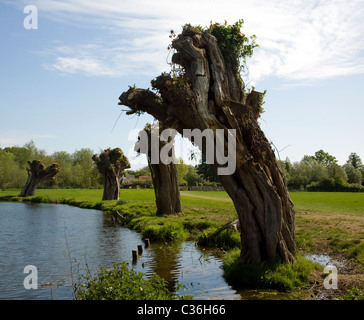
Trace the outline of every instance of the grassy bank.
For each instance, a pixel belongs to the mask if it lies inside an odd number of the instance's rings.
[[[322,267],[309,260],[305,259],[299,254],[297,257],[297,262],[294,264],[284,264],[273,262],[267,262],[258,266],[244,265],[236,263],[240,255],[240,250],[232,249],[226,254],[223,266],[225,273],[225,278],[231,283],[236,283],[245,288],[271,288],[283,291],[287,291],[302,287],[309,283],[311,274],[314,270],[321,270]]]
[[[300,286],[308,280],[308,276],[315,267],[311,264],[307,263],[300,257],[295,267],[283,268],[277,265],[267,265],[263,268],[255,271],[253,276],[252,270],[237,270],[233,263],[238,257],[240,242],[240,234],[231,229],[216,233],[221,226],[236,219],[236,214],[232,201],[225,192],[217,191],[181,191],[183,214],[159,217],[155,215],[155,204],[154,191],[150,189],[121,190],[119,201],[102,201],[102,190],[67,189],[37,189],[36,196],[23,199],[16,197],[20,190],[12,190],[0,191],[0,201],[13,201],[59,203],[102,210],[113,219],[115,212],[119,212],[123,217],[121,223],[125,226],[140,233],[154,241],[183,241],[187,239],[195,241],[201,244],[232,250],[225,258],[225,275],[233,282],[243,283],[243,279],[235,279],[236,274],[251,274],[250,279],[264,279],[262,286],[270,284],[279,289],[290,289],[296,286]],[[290,194],[295,205],[296,217],[296,241],[301,253],[313,253],[340,254],[357,263],[361,269],[364,264],[364,193],[322,193],[294,192]]]

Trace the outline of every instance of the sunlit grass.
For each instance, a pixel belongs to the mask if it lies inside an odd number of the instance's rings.
[[[364,193],[335,192],[292,192],[291,195],[292,200],[295,206],[295,211],[298,212],[304,211],[305,212],[315,212],[329,214],[340,214],[355,215],[364,216]]]

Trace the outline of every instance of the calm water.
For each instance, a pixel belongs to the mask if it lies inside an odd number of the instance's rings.
[[[206,251],[197,247],[191,242],[171,246],[155,243],[141,255],[136,263],[132,263],[131,250],[143,243],[140,235],[118,225],[114,225],[107,220],[101,211],[85,209],[63,205],[10,203],[0,203],[0,299],[72,299],[71,279],[78,281],[80,275],[85,275],[87,270],[96,271],[99,266],[110,267],[115,263],[124,261],[129,262],[131,267],[148,275],[155,272],[169,281],[173,285],[176,281],[183,285],[186,293],[193,295],[195,299],[241,299],[241,295],[231,288],[222,277],[221,260],[210,251]],[[28,265],[33,265],[37,267],[38,275],[38,289],[25,290],[23,283],[26,276],[23,269]]]

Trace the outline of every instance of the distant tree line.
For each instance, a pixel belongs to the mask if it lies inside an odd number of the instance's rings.
[[[39,184],[38,188],[103,188],[103,178],[93,160],[94,151],[88,148],[82,148],[72,153],[64,151],[58,151],[48,156],[45,150],[38,149],[32,140],[21,147],[17,146],[0,148],[0,189],[17,188],[22,188],[27,180],[27,171],[28,161],[39,160],[46,166],[56,163],[60,166],[60,170],[56,177],[52,180],[43,182]],[[182,160],[177,165],[179,184],[182,186],[216,186],[218,181],[210,166],[204,162],[197,166],[186,165]],[[142,176],[151,176],[150,170],[147,166],[138,170],[125,170],[124,174],[129,175],[134,175],[136,179]]]
[[[103,179],[92,159],[94,151],[87,148],[82,148],[71,153],[64,151],[57,151],[50,155],[46,154],[45,150],[38,149],[32,140],[21,147],[16,146],[12,147],[0,148],[0,188],[22,188],[27,179],[26,167],[29,161],[40,160],[47,166],[55,162],[59,164],[60,170],[54,180],[42,182],[38,188],[103,188]],[[364,191],[364,166],[360,157],[355,153],[350,154],[347,161],[344,165],[339,165],[336,158],[323,150],[319,150],[312,156],[306,154],[300,162],[292,162],[288,159],[278,161],[287,182],[290,190],[315,191],[351,191],[355,192]],[[182,160],[177,164],[178,176],[180,186],[221,186],[216,175],[209,164],[202,157],[202,163],[195,166],[185,164]],[[148,166],[137,170],[125,170],[125,175],[132,175],[136,178],[151,175]]]
[[[78,150],[71,154],[65,151],[59,151],[55,152],[51,155],[47,155],[45,150],[41,150],[36,147],[32,140],[21,147],[16,146],[0,149],[0,188],[22,188],[27,179],[27,173],[26,169],[28,161],[39,160],[45,165],[48,166],[55,162],[59,164],[60,171],[54,179],[50,181],[46,181],[39,184],[38,188],[102,188],[102,178],[96,167],[92,157],[94,153],[91,149],[85,148]]]
[[[336,158],[323,150],[319,150],[313,156],[305,155],[301,161],[292,163],[288,158],[283,161],[278,161],[283,172],[289,188],[291,190],[314,191],[350,191],[355,192],[364,191],[364,167],[360,158],[356,153],[351,153],[348,158],[347,162],[343,165],[339,165]]]

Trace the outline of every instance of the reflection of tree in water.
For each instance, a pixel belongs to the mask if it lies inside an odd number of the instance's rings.
[[[168,289],[172,292],[176,291],[176,286],[181,266],[180,262],[181,250],[181,245],[176,244],[158,243],[153,243],[147,248],[143,247],[143,251],[136,260],[132,260],[131,249],[137,249],[137,244],[141,244],[137,239],[134,244],[134,239],[130,239],[125,233],[121,240],[120,237],[120,225],[116,224],[114,219],[103,215],[102,228],[98,228],[98,229],[95,235],[99,240],[96,242],[102,243],[101,247],[105,249],[107,245],[107,251],[115,253],[121,251],[122,255],[123,255],[124,248],[128,258],[126,261],[130,263],[130,268],[147,274],[148,276],[154,273],[166,280],[168,283]],[[147,269],[144,269],[144,263],[146,263]],[[105,239],[109,240],[104,244]],[[143,269],[140,268],[143,263]]]
[[[101,250],[105,250],[104,246],[107,246],[109,251],[113,252],[117,252],[120,251],[120,247],[124,245],[120,242],[120,226],[116,224],[114,219],[110,217],[103,214],[102,219],[102,226],[99,228],[97,228],[98,233],[94,236],[100,237],[99,238],[98,242],[103,244],[100,248]]]
[[[168,289],[172,292],[176,292],[176,285],[178,278],[181,266],[180,262],[180,258],[181,246],[177,244],[154,243],[149,247],[153,252],[154,259],[149,263],[151,268],[151,272],[155,273],[159,276],[168,281]]]

